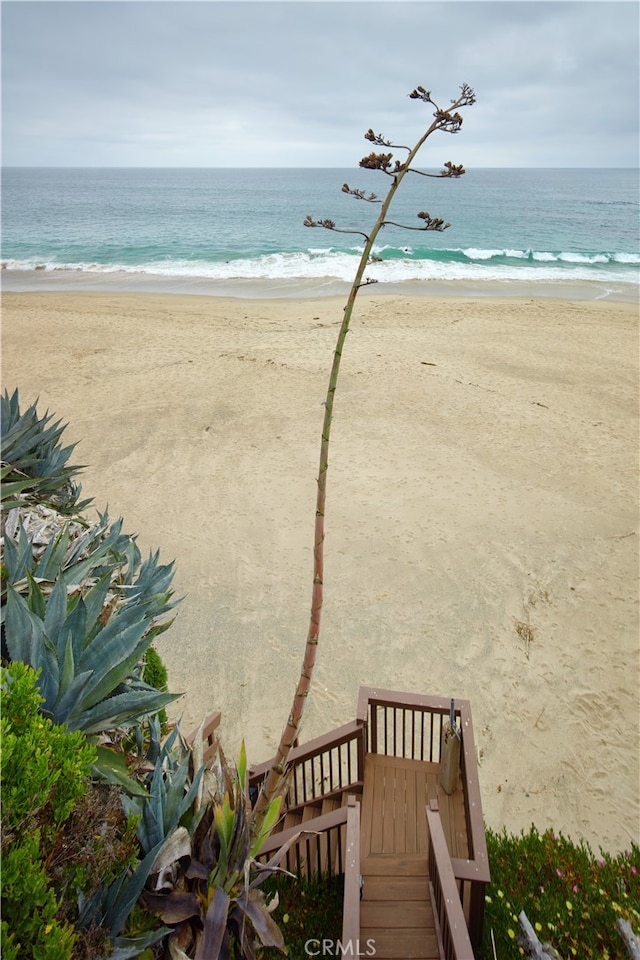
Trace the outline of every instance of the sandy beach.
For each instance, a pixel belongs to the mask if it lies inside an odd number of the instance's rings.
[[[535,299],[386,296],[363,290],[345,350],[335,409],[328,486],[324,611],[317,667],[302,738],[309,739],[353,718],[360,684],[471,699],[486,822],[495,829],[553,828],[614,851],[640,840],[640,688],[638,594],[638,308],[634,303]],[[327,379],[344,299],[239,299],[199,296],[54,291],[4,294],[2,304],[3,389],[19,388],[23,407],[35,399],[69,424],[65,439],[79,442],[74,460],[85,465],[82,492],[138,537],[143,552],[158,548],[164,562],[176,560],[175,593],[182,597],[175,624],[156,644],[168,666],[172,690],[185,692],[173,711],[187,731],[214,708],[223,710],[223,741],[232,755],[244,735],[251,761],[267,759],[278,741],[297,679],[308,624],[317,461]]]

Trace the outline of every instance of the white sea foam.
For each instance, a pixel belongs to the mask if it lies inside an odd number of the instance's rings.
[[[545,281],[556,280],[573,281],[596,280],[608,283],[640,283],[639,272],[631,269],[640,259],[628,254],[621,260],[603,254],[590,256],[573,253],[552,253],[510,250],[467,248],[459,251],[440,251],[441,259],[420,259],[409,256],[398,256],[371,263],[367,269],[367,276],[380,282],[404,282],[414,280],[438,280]],[[138,264],[81,262],[62,263],[32,259],[3,261],[2,268],[10,271],[71,272],[96,276],[112,274],[221,280],[283,280],[330,279],[348,282],[352,281],[361,251],[347,252],[323,248],[315,248],[306,252],[273,253],[251,258],[212,261],[176,259],[148,262]],[[445,259],[447,252],[462,255],[455,259]],[[387,251],[399,253],[403,251],[388,246]]]

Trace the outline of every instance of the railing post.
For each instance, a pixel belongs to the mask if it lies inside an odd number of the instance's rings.
[[[347,801],[347,818],[344,863],[344,889],[342,939],[343,951],[342,956],[349,958],[358,956],[358,945],[360,934],[360,804],[353,795],[349,795]]]
[[[485,903],[485,883],[477,882],[472,881],[470,885],[469,931],[469,935],[476,958],[482,956],[482,948],[484,921]]]
[[[357,740],[357,778],[362,783],[364,782],[365,758],[367,747],[366,741],[367,735],[367,728],[366,723],[362,723],[359,732]]]

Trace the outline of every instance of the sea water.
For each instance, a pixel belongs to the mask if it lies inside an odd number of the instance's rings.
[[[343,184],[384,198],[390,182],[385,173],[356,168],[276,169],[4,168],[2,175],[2,276],[4,289],[67,287],[134,289],[144,283],[148,289],[190,289],[189,283],[199,282],[202,292],[250,290],[247,281],[260,281],[260,289],[287,290],[295,294],[333,292],[351,281],[369,229],[378,215],[378,203],[359,200],[343,191]],[[436,179],[411,172],[406,176],[389,211],[388,223],[379,235],[367,278],[380,284],[379,293],[402,284],[423,293],[432,284],[473,285],[476,290],[503,285],[508,292],[540,284],[559,293],[587,283],[596,295],[637,299],[640,274],[638,170],[632,169],[482,169],[471,169],[460,179]],[[421,210],[452,224],[443,232],[422,231]],[[303,226],[306,216],[334,221],[336,230]]]

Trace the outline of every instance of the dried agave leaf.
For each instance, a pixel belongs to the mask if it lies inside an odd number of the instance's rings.
[[[188,831],[185,827],[180,826],[176,828],[168,838],[154,861],[150,871],[151,874],[161,873],[182,857],[191,855],[191,838]]]

